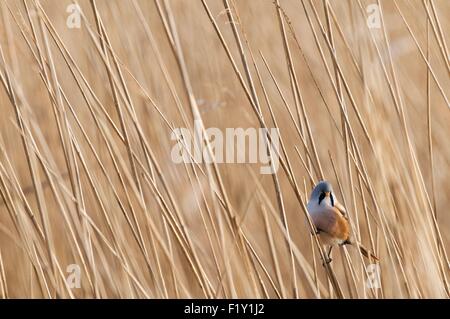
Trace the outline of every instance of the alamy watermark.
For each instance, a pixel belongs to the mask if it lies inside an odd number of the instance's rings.
[[[366,286],[367,288],[376,289],[380,289],[381,287],[381,269],[379,264],[369,264],[367,267],[367,271],[368,277],[366,281]]]
[[[170,139],[178,142],[173,146],[171,153],[171,158],[173,162],[177,164],[183,163],[211,163],[214,161],[218,163],[261,163],[260,174],[271,174],[276,173],[279,167],[279,132],[278,128],[272,128],[268,129],[262,128],[226,128],[225,131],[213,127],[204,129],[203,131],[201,121],[194,121],[194,135],[188,128],[177,128],[172,131]],[[209,150],[204,142],[206,135],[209,139]],[[270,143],[270,149],[267,147]]]
[[[371,29],[377,28],[377,29],[381,28],[381,13],[378,4],[371,4],[366,7],[366,11],[368,14],[367,21],[367,26]]]
[[[66,24],[69,29],[73,29],[75,28],[80,29],[81,27],[81,9],[79,5],[77,4],[69,4],[66,9],[66,12],[69,13],[69,14],[66,20]]]
[[[75,264],[71,264],[67,266],[66,271],[69,274],[66,278],[66,284],[69,289],[80,288],[81,286],[81,270],[79,265]]]

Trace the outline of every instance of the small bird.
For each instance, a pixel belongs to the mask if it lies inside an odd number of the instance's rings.
[[[365,257],[369,258],[369,256],[378,261],[378,258],[361,245],[351,238],[350,230],[350,226],[345,208],[337,200],[333,192],[331,184],[327,181],[321,181],[314,187],[307,205],[307,209],[315,226],[323,244],[329,246],[329,249],[327,255],[327,263],[331,262],[330,254],[333,246],[340,245],[353,245],[357,246]]]

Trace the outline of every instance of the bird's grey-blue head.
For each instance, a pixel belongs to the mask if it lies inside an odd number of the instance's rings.
[[[331,184],[327,181],[320,181],[314,188],[312,192],[310,197],[310,201],[317,201],[319,205],[321,204],[322,200],[326,197],[330,197],[330,201],[332,206],[334,206],[333,190]]]

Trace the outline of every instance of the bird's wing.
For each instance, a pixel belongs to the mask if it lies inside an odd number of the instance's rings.
[[[347,220],[348,218],[347,213],[345,208],[341,203],[336,200],[335,201],[334,206]]]

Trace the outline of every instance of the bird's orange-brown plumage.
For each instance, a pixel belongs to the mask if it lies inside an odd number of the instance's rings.
[[[341,241],[345,241],[349,239],[350,233],[350,227],[348,221],[337,208],[333,207],[328,207],[324,209],[323,213],[315,214],[312,218],[315,225],[320,231],[326,233],[332,237],[337,239]]]

